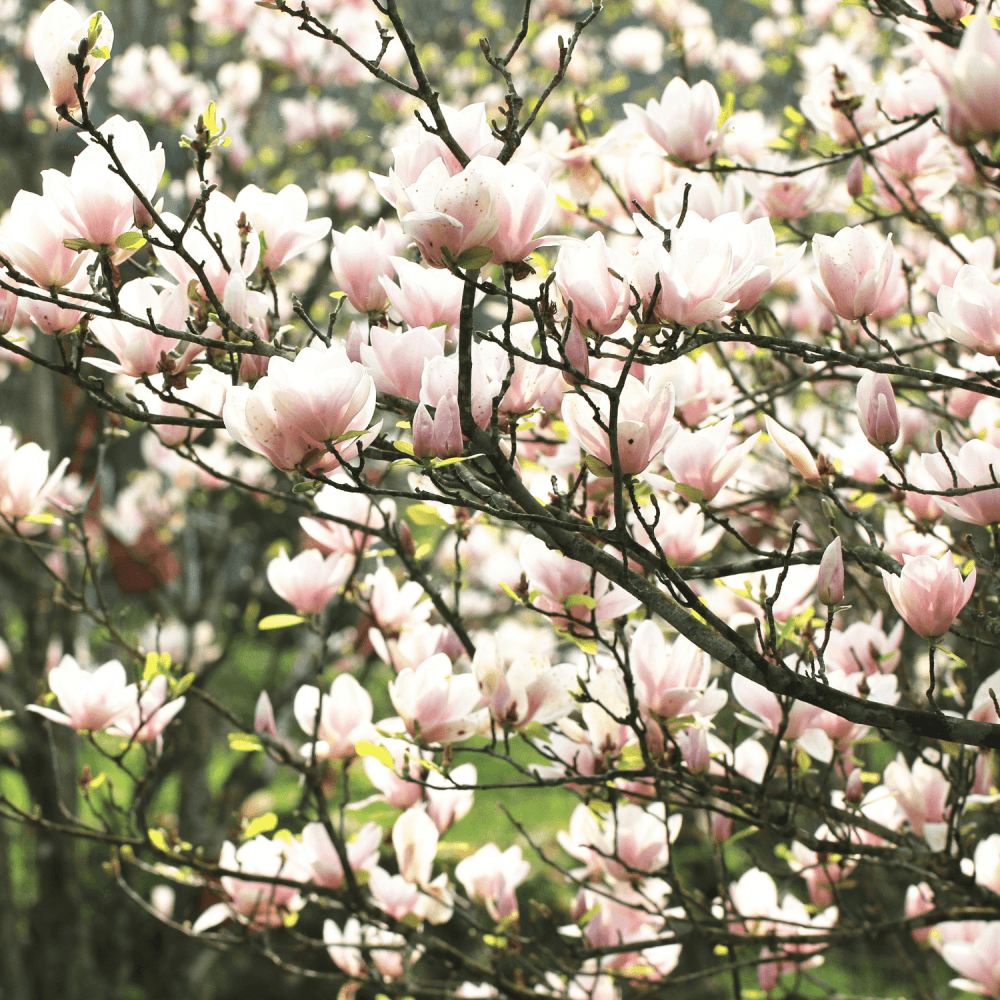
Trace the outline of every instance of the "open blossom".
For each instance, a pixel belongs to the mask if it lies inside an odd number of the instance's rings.
[[[341,888],[344,878],[343,866],[324,824],[317,821],[308,824],[302,829],[301,840],[291,843],[292,857],[303,870],[310,872],[311,880],[318,885],[333,889]],[[377,864],[382,838],[382,828],[377,822],[370,822],[363,825],[356,835],[344,844],[350,869],[355,872],[362,870],[370,872]]]
[[[901,753],[885,767],[883,777],[884,785],[895,797],[897,805],[906,817],[915,833],[924,837],[933,850],[942,850],[947,832],[948,798],[950,785],[941,770],[918,757],[910,768]]]
[[[444,346],[440,332],[422,327],[414,327],[404,332],[391,332],[383,327],[373,326],[369,332],[370,344],[361,344],[360,359],[372,376],[377,390],[400,396],[414,401],[419,399],[424,368],[429,359],[443,354]]]
[[[515,890],[531,873],[531,864],[522,858],[521,848],[515,845],[502,852],[494,843],[490,842],[468,857],[459,862],[454,874],[472,900],[481,900],[494,920],[503,920],[519,912]]]
[[[144,375],[152,375],[169,368],[173,364],[165,358],[179,344],[179,339],[162,335],[120,320],[94,317],[90,325],[95,337],[119,360],[112,370],[111,363],[102,362],[98,365],[134,378]],[[152,314],[153,321],[172,329],[181,329],[186,315],[186,302],[175,295],[173,286],[163,288],[163,283],[151,278],[139,278],[125,284],[119,292],[119,302],[125,312],[145,320],[148,312]],[[88,363],[96,363],[98,359],[87,358]]]
[[[194,924],[192,930],[197,934],[233,916],[258,928],[280,927],[288,916],[301,909],[307,902],[297,889],[268,882],[252,881],[254,875],[300,880],[307,877],[298,864],[290,859],[291,846],[280,839],[271,840],[263,836],[258,836],[236,848],[229,840],[223,844],[218,864],[221,869],[240,871],[250,878],[239,878],[233,875],[224,875],[221,879],[222,886],[229,898],[228,902],[216,904],[205,910]]]
[[[571,712],[577,706],[574,697],[577,687],[577,670],[570,664],[552,665],[547,657],[532,653],[521,653],[506,666],[495,643],[487,639],[478,644],[473,663],[473,671],[491,717],[497,725],[520,729],[534,722],[545,724],[553,722]]]
[[[355,745],[360,740],[370,740],[376,736],[372,721],[373,706],[370,696],[351,674],[338,675],[331,686],[329,694],[323,694],[319,688],[309,685],[300,687],[295,698],[293,708],[296,720],[303,731],[318,742],[305,744],[300,750],[304,757],[311,758],[314,752],[317,760],[331,759],[347,759],[355,756]]]
[[[67,223],[56,206],[50,200],[32,192],[21,190],[14,197],[9,214],[0,237],[0,250],[20,272],[41,288],[56,288],[69,286],[85,266],[93,260],[93,254],[75,251],[65,246],[63,240],[71,236]],[[89,292],[89,282],[84,290]]]
[[[140,743],[148,743],[156,740],[167,726],[183,707],[186,699],[182,697],[168,701],[168,678],[161,673],[152,680],[141,694],[136,696],[129,704],[127,709],[116,717],[110,728],[111,732],[123,735]]]
[[[368,427],[376,405],[376,387],[363,365],[348,361],[342,347],[335,346],[327,349],[303,348],[293,361],[278,357],[272,358],[266,375],[251,389],[240,386],[230,389],[222,412],[227,430],[238,443],[267,458],[278,468],[289,471],[303,465],[312,471],[328,471],[339,464],[338,458],[327,449],[330,442],[346,462],[357,456],[359,448],[373,439],[381,424],[358,437],[354,432],[364,432]]]
[[[384,220],[380,220],[377,227],[363,230],[355,225],[343,233],[333,230],[334,247],[330,257],[333,272],[338,284],[347,296],[352,306],[360,312],[378,312],[386,309],[387,297],[380,279],[390,279],[395,275],[391,258],[394,242],[386,227]]]
[[[295,607],[297,613],[302,615],[319,614],[333,596],[341,590],[349,577],[354,561],[346,555],[332,554],[324,558],[317,549],[307,549],[290,560],[285,549],[268,564],[267,573],[268,580],[275,592]]]
[[[415,669],[405,667],[389,685],[389,694],[394,707],[402,719],[410,735],[427,743],[450,742],[465,739],[475,734],[478,728],[478,720],[472,715],[482,701],[475,677],[470,674],[454,674],[451,662],[445,654],[439,653],[426,660]]]
[[[491,177],[491,188],[494,193],[498,230],[486,244],[493,252],[493,262],[500,264],[509,262],[516,264],[523,260],[539,247],[564,241],[562,237],[533,237],[546,225],[556,206],[556,191],[536,171],[521,163],[500,164],[498,160],[481,157],[481,165]]]
[[[323,941],[333,962],[347,975],[357,977],[365,973],[365,964],[362,949],[369,955],[380,976],[388,982],[403,975],[407,943],[402,935],[371,925],[362,926],[357,918],[351,917],[345,923],[343,932],[333,920],[323,921]],[[417,958],[422,950],[421,946],[414,946],[413,961]]]
[[[568,307],[572,305],[574,325],[598,338],[615,334],[628,316],[628,310],[634,299],[628,280],[630,255],[620,251],[608,250],[602,232],[596,232],[583,243],[562,245],[556,263],[556,285],[563,301]],[[618,278],[611,274],[612,267],[617,272]]]
[[[813,237],[813,256],[822,284],[813,281],[813,287],[822,302],[833,312],[846,319],[858,319],[872,313],[877,306],[887,283],[893,259],[891,235],[880,245],[872,235],[861,226],[842,229],[833,237],[818,234]]]
[[[976,580],[975,566],[964,580],[949,551],[937,560],[928,555],[903,558],[903,569],[899,577],[882,570],[884,585],[898,613],[916,633],[924,638],[940,638],[948,631],[958,614],[972,596]]]
[[[253,184],[243,188],[235,199],[237,207],[246,213],[248,221],[263,238],[265,245],[260,262],[261,266],[273,271],[290,259],[300,254],[327,235],[331,228],[331,219],[306,220],[308,212],[308,198],[299,185],[289,184],[275,194],[264,192]]]
[[[482,266],[493,259],[494,252],[490,245],[500,228],[497,210],[496,178],[492,169],[483,165],[488,158],[476,157],[458,174],[451,176],[442,159],[435,159],[422,171],[418,179],[404,190],[398,189],[396,204],[403,230],[417,244],[424,260],[432,267],[445,267],[445,255],[461,266]]]
[[[943,285],[938,289],[937,302],[939,313],[928,313],[928,319],[935,332],[945,336],[980,354],[994,356],[1000,354],[1000,287],[992,283],[984,271],[973,265],[963,265],[958,271],[951,285]]]
[[[125,669],[118,660],[109,661],[93,672],[83,670],[72,656],[65,655],[55,669],[49,671],[48,680],[50,689],[56,697],[62,711],[39,705],[29,705],[27,708],[59,724],[93,731],[106,729],[136,704],[138,694],[136,684],[128,684]]]
[[[359,524],[371,526],[372,533],[320,517],[301,517],[299,523],[314,545],[327,555],[333,553],[356,554],[363,552],[374,536],[374,532],[383,528],[395,516],[395,504],[390,500],[381,500],[376,504],[366,495],[338,488],[334,485],[326,485],[314,496],[314,504],[319,512]],[[331,477],[337,483],[337,474]]]
[[[36,23],[32,38],[35,60],[49,89],[52,105],[57,108],[65,106],[69,112],[81,106],[76,90],[78,71],[69,61],[69,56],[77,56],[84,41],[86,50],[82,90],[85,99],[97,70],[107,61],[114,38],[113,27],[104,12],[98,12],[85,20],[66,0],[54,0],[44,10]]]
[[[988,922],[975,926],[979,931],[972,940],[947,940],[941,949],[942,958],[954,969],[961,974],[961,978],[951,980],[949,986],[990,997],[1000,995],[1000,922]]]
[[[701,163],[717,151],[724,137],[724,131],[719,129],[720,104],[717,92],[709,82],[703,80],[691,88],[681,77],[676,77],[665,87],[661,100],[649,99],[645,110],[633,104],[625,104],[624,109],[627,115],[670,155],[691,164]]]
[[[599,574],[595,576],[589,566],[569,558],[561,553],[548,548],[542,540],[529,535],[522,543],[519,552],[520,564],[532,586],[541,592],[536,601],[543,610],[563,613],[568,617],[562,620],[567,627],[574,621],[590,622],[592,616],[598,623],[628,614],[640,604],[639,600],[622,589],[609,590],[609,581]],[[574,598],[584,597],[584,601],[573,601]],[[591,600],[597,603],[589,608]]]
[[[672,384],[668,383],[656,392],[651,394],[637,378],[628,375],[620,393],[616,429],[618,457],[621,472],[625,475],[636,475],[644,471],[654,455],[660,452],[679,430],[679,424],[673,419],[674,397]],[[563,399],[562,412],[563,420],[587,453],[593,456],[610,469],[613,465],[608,433],[598,424],[591,402],[595,404],[605,426],[610,423],[611,401],[607,394],[594,391],[585,397],[581,394],[568,395]]]
[[[682,636],[676,637],[668,649],[661,628],[650,619],[641,623],[633,635],[630,648],[630,659],[640,703],[645,709],[664,719],[693,714],[712,717],[725,705],[728,696],[713,683],[709,688],[709,655]]]
[[[389,303],[411,328],[422,327],[430,328],[444,324],[446,334],[458,327],[462,298],[465,286],[463,281],[447,270],[428,268],[400,257],[390,256],[389,260],[395,272],[395,283],[383,274],[379,279]],[[477,300],[483,294],[477,293]]]
[[[723,420],[707,428],[692,433],[682,432],[671,441],[664,455],[664,462],[675,483],[675,489],[690,500],[710,502],[737,470],[756,443],[761,433],[756,433],[735,447],[727,448],[734,417],[730,415]]]
[[[922,455],[923,467],[939,489],[986,487],[1000,480],[1000,448],[981,440],[974,439],[963,444],[957,455],[948,454],[947,458],[938,452]],[[1000,522],[1000,486],[949,498],[934,498],[939,507],[961,521],[984,526]]]
[[[713,550],[725,532],[723,526],[716,526],[705,532],[705,517],[699,506],[690,503],[682,510],[668,500],[658,500],[660,518],[653,530],[665,557],[673,564],[684,566],[691,564]]]
[[[32,441],[18,447],[13,429],[0,425],[0,516],[10,521],[17,521],[41,513],[47,505],[63,479],[69,460],[64,458],[53,472],[49,474],[49,453]],[[19,530],[31,532],[31,525],[20,525]]]

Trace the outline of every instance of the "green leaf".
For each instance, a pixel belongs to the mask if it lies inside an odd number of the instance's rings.
[[[299,624],[308,620],[304,617],[296,614],[273,614],[265,617],[258,622],[258,630],[270,630],[286,628]]]
[[[728,91],[719,112],[717,127],[721,129],[727,120],[731,117],[735,110],[736,101],[734,92]]]
[[[493,250],[488,247],[477,247],[467,249],[460,254],[455,263],[461,268],[477,270],[481,268],[492,261],[493,257]]]
[[[582,606],[590,610],[595,610],[597,601],[592,597],[585,594],[572,594],[566,598],[564,605],[567,609],[578,606]]]
[[[599,459],[592,455],[587,454],[584,458],[585,463],[588,469],[598,478],[613,478],[613,470]]]
[[[292,488],[293,494],[303,494],[318,490],[321,486],[321,484],[310,481],[296,483]]]
[[[641,748],[636,745],[630,745],[623,748],[621,752],[621,758],[624,763],[631,768],[638,768],[644,765]]]
[[[513,600],[518,603],[520,603],[521,599],[510,586],[510,585],[503,581],[499,581],[498,585],[502,591],[506,594]]]
[[[395,449],[407,455],[413,456],[414,452],[413,445],[408,442],[397,440],[392,442]]]
[[[146,655],[143,676],[143,681],[148,683],[161,674],[165,674],[169,671],[172,661],[169,653],[159,654],[155,652],[151,652]]]
[[[385,746],[362,740],[355,745],[355,753],[360,757],[372,757],[391,770],[394,770],[394,760],[391,753]]]
[[[269,832],[277,828],[278,822],[278,818],[276,814],[272,812],[268,812],[256,818],[249,823],[242,834],[242,840],[249,840],[263,833]]]
[[[433,507],[427,504],[416,504],[409,507],[406,512],[406,516],[415,524],[421,526],[442,525],[446,525],[447,523],[439,512]]]
[[[244,733],[238,732],[228,734],[230,749],[240,752],[254,752],[261,751],[263,747],[261,742],[257,736]]]
[[[49,512],[43,512],[20,519],[21,523],[28,523],[44,525],[50,525],[55,523],[55,517]]]
[[[88,55],[96,59],[102,59],[107,60],[110,56],[110,49],[106,46],[101,46],[90,51]]]
[[[591,655],[596,655],[597,651],[597,644],[595,639],[591,638],[578,636],[571,633],[562,633],[564,638],[573,643],[585,653]]]
[[[577,926],[583,927],[590,922],[593,918],[599,914],[602,908],[602,904],[599,903],[589,909],[580,917],[576,921]]]
[[[202,117],[204,126],[210,134],[214,134],[217,130],[217,111],[215,102],[210,102],[205,112]]]
[[[151,844],[157,849],[164,852],[169,852],[169,848],[165,836],[161,830],[150,828],[147,833],[148,838]]]
[[[118,236],[115,241],[115,245],[119,248],[128,251],[133,252],[145,245],[147,241],[140,233],[127,232]]]
[[[101,24],[104,15],[102,11],[97,11],[89,18],[87,29],[87,37],[88,49],[92,49],[96,44],[101,31]]]
[[[182,695],[192,684],[196,677],[195,672],[189,672],[177,681],[171,687],[171,697],[176,698]]]

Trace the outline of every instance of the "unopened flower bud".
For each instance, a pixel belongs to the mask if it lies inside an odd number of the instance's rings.
[[[887,374],[866,372],[859,381],[857,392],[857,401],[859,421],[865,435],[875,446],[890,446],[898,439],[900,428],[900,421],[892,386]]]
[[[859,804],[862,800],[864,794],[863,787],[862,772],[859,767],[852,771],[847,780],[845,791],[845,799],[848,803],[855,804]]]
[[[818,597],[821,602],[829,607],[839,605],[844,599],[844,584],[845,574],[842,553],[842,542],[839,535],[825,550],[820,563],[818,578]]]
[[[864,181],[864,164],[861,157],[857,157],[852,161],[847,174],[846,182],[848,194],[853,198],[857,198],[863,193]]]
[[[257,733],[265,733],[274,737],[277,736],[275,719],[272,705],[266,691],[262,691],[255,706],[254,728]]]

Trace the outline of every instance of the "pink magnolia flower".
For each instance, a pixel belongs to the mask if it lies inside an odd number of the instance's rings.
[[[759,212],[773,219],[797,220],[811,213],[821,202],[822,190],[826,183],[825,168],[818,168],[796,176],[789,177],[749,173],[746,179],[747,188],[754,197],[751,209],[755,214]],[[794,166],[806,165],[797,163],[793,165],[783,154],[769,153],[757,159],[755,166],[780,173]]]
[[[64,106],[70,111],[81,107],[76,90],[78,71],[69,61],[69,57],[78,55],[83,42],[86,51],[82,89],[85,98],[92,84],[97,70],[107,61],[114,38],[113,27],[104,12],[98,12],[85,20],[66,0],[54,0],[44,10],[36,23],[32,37],[35,60],[49,89],[52,105],[57,108]]]
[[[330,442],[343,460],[349,461],[377,434],[381,424],[363,433],[370,423],[376,404],[376,387],[362,364],[348,361],[342,347],[335,346],[327,349],[303,348],[293,361],[278,357],[272,358],[266,375],[252,388],[234,387],[229,391],[223,410],[223,419],[230,434],[238,443],[267,458],[278,468],[289,471],[303,465],[312,471],[329,471],[339,464],[338,458],[327,449]]]
[[[183,707],[186,699],[182,697],[168,701],[168,678],[161,673],[151,681],[142,693],[134,698],[124,712],[118,715],[108,731],[120,734],[140,743],[149,743],[157,740],[167,726]]]
[[[690,500],[710,502],[737,470],[756,443],[760,435],[759,431],[737,446],[726,449],[734,418],[730,415],[723,420],[703,430],[692,432],[682,432],[674,437],[664,453],[663,460],[675,483],[675,489]]]
[[[765,414],[764,418],[765,428],[769,438],[782,452],[800,474],[810,483],[817,484],[822,480],[816,462],[811,453],[802,440],[782,427],[775,421]]]
[[[882,630],[882,614],[879,610],[869,622],[858,621],[851,624],[844,631],[834,628],[831,632],[830,640],[824,657],[828,666],[849,673],[861,670],[867,675],[878,673],[891,673],[898,664],[900,657],[899,649],[903,634],[903,623],[899,621],[887,636]]]
[[[933,850],[943,850],[947,830],[946,820],[950,810],[947,804],[950,784],[940,770],[918,757],[910,768],[901,753],[886,766],[883,775],[883,784],[895,797],[898,806],[905,816],[914,832],[924,837]]]
[[[285,550],[267,564],[267,578],[272,588],[277,594],[295,607],[297,613],[301,615],[319,614],[333,596],[341,590],[350,575],[354,561],[348,555],[332,554],[324,558],[317,549],[307,549],[291,560]]]
[[[705,516],[697,505],[689,504],[681,511],[676,505],[666,500],[659,500],[660,518],[654,529],[654,533],[666,558],[679,566],[689,565],[713,550],[723,535],[725,529],[718,525],[705,532]],[[642,538],[642,532],[637,537]]]
[[[49,474],[49,453],[33,442],[18,446],[12,428],[0,426],[0,516],[10,521],[18,521],[41,513],[49,503],[63,479],[69,459],[63,459],[53,472]],[[31,532],[31,525],[19,525],[20,530]]]
[[[144,404],[150,414],[183,417],[195,416],[204,417],[204,411],[220,415],[228,390],[233,386],[230,377],[206,365],[194,378],[188,378],[184,388],[165,385],[163,375],[150,375],[146,381],[132,385],[132,394]],[[206,428],[180,425],[159,424],[152,427],[158,439],[168,447],[187,441],[193,441],[200,437]],[[130,343],[126,341],[119,356],[123,365],[139,353],[143,345],[138,342]],[[117,355],[111,335],[98,334]],[[111,369],[112,361],[99,366]],[[98,321],[94,320],[91,325],[92,330]],[[93,359],[85,359],[93,364]],[[131,333],[135,328],[128,328]]]
[[[316,760],[337,759],[348,759],[355,756],[355,746],[358,741],[375,739],[377,735],[372,724],[372,699],[352,675],[344,673],[335,678],[328,695],[324,695],[319,688],[308,685],[299,688],[294,701],[293,709],[296,720],[303,731],[317,742],[302,745],[300,753],[310,760],[315,752]]]
[[[255,705],[254,722],[254,728],[255,732],[277,737],[276,722],[272,704],[266,690],[262,690]]]
[[[477,342],[472,345],[472,370],[471,403],[472,415],[477,425],[483,429],[488,428],[508,367],[505,363],[501,374],[496,361],[496,355],[483,350],[491,345]],[[457,353],[448,356],[440,355],[431,358],[425,363],[419,400],[429,406],[439,407],[446,395],[451,394],[457,398],[459,366]]]
[[[984,271],[974,265],[963,265],[958,271],[951,286],[945,285],[938,289],[937,302],[940,313],[929,312],[928,319],[935,332],[945,336],[980,354],[995,356],[1000,354],[1000,287],[992,283]]]
[[[857,403],[859,422],[865,435],[873,445],[884,447],[894,444],[899,436],[900,424],[893,388],[887,375],[880,373],[876,374],[869,371],[864,373],[859,381],[857,389]]]
[[[378,627],[386,636],[397,636],[403,631],[426,621],[432,611],[432,605],[426,599],[426,593],[417,581],[405,581],[400,587],[388,566],[380,565],[378,569],[365,580],[365,587],[369,590],[369,608]]]
[[[828,606],[833,606],[841,604],[844,598],[844,569],[841,537],[837,536],[827,547],[820,562],[817,585],[819,601]]]
[[[478,728],[478,720],[471,714],[480,706],[481,698],[475,677],[470,674],[453,674],[451,660],[443,653],[436,654],[423,662],[415,669],[405,668],[389,684],[389,694],[393,705],[411,736],[426,743],[451,742],[466,739],[475,734]]]
[[[709,688],[710,659],[707,654],[684,637],[678,636],[668,648],[660,627],[649,618],[640,624],[633,635],[630,647],[630,660],[640,704],[650,712],[663,719],[695,714],[709,718],[713,716],[726,704],[727,694],[718,689],[714,681]]]
[[[392,279],[394,272],[391,256],[395,244],[383,220],[373,229],[363,230],[355,225],[342,234],[334,229],[333,236],[334,246],[330,258],[334,275],[340,287],[346,294],[352,306],[360,312],[380,312],[386,308],[387,296],[380,279]]]
[[[260,265],[272,271],[325,237],[330,231],[332,223],[329,219],[306,220],[308,213],[308,200],[306,194],[297,184],[285,185],[277,194],[264,192],[253,184],[241,189],[235,200],[237,208],[245,212],[248,220],[265,242]]]
[[[378,390],[413,400],[419,400],[423,372],[428,359],[444,354],[442,331],[429,330],[425,327],[415,327],[403,332],[394,333],[380,326],[372,326],[369,332],[370,345],[362,345],[360,349],[360,362],[366,366]]]
[[[950,986],[989,997],[1000,995],[1000,922],[988,922],[983,924],[973,940],[949,940],[942,946],[941,955],[950,966],[961,974],[961,978],[950,980]]]
[[[538,247],[564,241],[562,237],[547,237],[533,238],[534,234],[544,228],[556,206],[556,192],[536,171],[521,163],[500,164],[496,159],[481,158],[482,167],[486,168],[488,177],[492,172],[491,187],[496,199],[497,233],[484,244],[493,250],[493,262],[500,264],[521,262]]]
[[[628,277],[631,259],[629,254],[608,249],[602,233],[598,231],[581,244],[565,244],[560,249],[556,264],[556,285],[566,307],[572,306],[573,323],[580,329],[598,338],[611,335],[617,331],[628,316],[628,310],[634,298],[630,288]],[[620,277],[610,274],[612,267]]]
[[[411,807],[397,817],[392,830],[392,841],[396,853],[400,875],[408,882],[418,885],[428,885],[431,881],[433,864],[438,846],[438,829],[423,807]]]
[[[222,886],[229,897],[228,902],[213,905],[202,913],[192,927],[193,933],[198,933],[233,917],[257,928],[280,927],[288,916],[299,911],[307,902],[298,889],[266,882],[252,881],[252,875],[284,878],[290,880],[303,880],[309,876],[289,856],[292,850],[289,844],[279,839],[270,840],[263,836],[258,836],[236,848],[229,840],[223,844],[219,860],[219,868],[245,873],[250,879],[239,878],[234,875],[224,875],[221,879]]]
[[[45,334],[57,335],[75,330],[82,317],[86,307],[81,301],[80,308],[65,307],[55,302],[35,299],[24,299],[23,304],[24,310],[38,329]],[[62,290],[62,301],[74,301],[74,297],[71,293],[77,292],[89,295],[91,291],[90,282],[86,271],[80,271]]]
[[[474,764],[466,763],[450,770],[447,776],[432,771],[427,777],[426,796],[426,805],[427,813],[434,822],[441,835],[454,823],[467,816],[473,806],[474,794],[472,787],[455,789],[454,785],[475,786],[477,779],[477,770]]]
[[[649,99],[645,110],[633,104],[624,104],[624,112],[671,156],[691,164],[701,163],[717,151],[724,137],[724,130],[719,129],[720,103],[715,87],[703,80],[691,88],[681,77],[676,77],[665,87],[661,100]]]
[[[83,253],[69,249],[62,242],[72,235],[65,220],[54,203],[38,194],[21,190],[14,197],[6,224],[0,238],[0,250],[16,268],[40,287],[49,289],[69,286],[79,274],[95,258],[91,252]]]
[[[380,976],[388,982],[403,976],[407,954],[407,940],[402,935],[371,925],[362,926],[357,918],[351,917],[345,923],[343,932],[333,920],[325,920],[323,927],[323,941],[333,962],[347,975],[357,977],[364,975],[366,970],[362,947],[369,956]],[[424,949],[418,945],[411,949],[410,961],[416,961]]]
[[[530,874],[531,866],[522,856],[521,848],[515,845],[502,852],[492,841],[457,864],[454,875],[462,885],[470,899],[482,901],[493,919],[499,921],[517,914],[518,908],[515,890]]]
[[[957,456],[949,454],[947,459],[938,452],[921,455],[924,467],[938,488],[945,489],[987,486],[1000,480],[1000,448],[974,438],[962,445]],[[950,498],[935,498],[939,507],[961,521],[985,526],[1000,521],[1000,486]]]
[[[923,272],[923,284],[930,294],[937,295],[942,286],[952,286],[961,268],[971,265],[988,274],[993,271],[997,247],[992,238],[987,236],[972,241],[963,234],[956,234],[950,238],[951,245],[955,250],[935,240],[929,246]],[[956,249],[965,259],[959,257]]]
[[[779,731],[782,723],[782,708],[777,696],[763,686],[740,675],[734,674],[731,685],[733,695],[742,707],[753,714],[757,718],[741,717],[743,721],[776,735]],[[819,727],[819,720],[823,709],[795,699],[789,709],[787,726],[782,737],[791,742],[798,742],[811,756],[828,762],[832,756],[832,747],[826,735]]]
[[[314,496],[314,503],[318,511],[360,525],[372,526],[373,532],[386,526],[395,517],[395,504],[390,500],[381,500],[376,505],[368,496],[338,488],[334,485],[326,485]],[[359,528],[330,519],[301,517],[299,524],[315,545],[326,555],[333,553],[356,554],[364,552],[375,535]],[[336,483],[338,479],[335,473],[333,478]]]
[[[924,638],[939,638],[948,631],[958,614],[972,596],[976,579],[975,566],[964,580],[949,551],[937,560],[930,556],[904,557],[902,573],[899,577],[882,570],[884,585],[898,613],[916,633]]]
[[[577,688],[577,669],[568,663],[552,665],[546,656],[523,652],[506,665],[494,642],[486,638],[478,644],[473,663],[473,671],[492,720],[500,726],[521,729],[534,722],[542,724],[552,723],[574,710],[576,703],[573,696]]]
[[[112,369],[111,364],[95,359],[85,359],[99,366],[135,378],[160,372],[172,365],[165,357],[179,344],[179,338],[166,337],[123,321],[96,317],[89,324],[95,336],[118,360],[118,364]],[[125,284],[119,292],[119,302],[125,312],[145,320],[151,312],[154,322],[175,329],[182,329],[186,313],[186,303],[174,294],[173,285],[165,289],[157,279],[139,278]]]
[[[623,475],[636,475],[644,471],[653,457],[673,439],[680,426],[673,418],[674,402],[673,386],[669,383],[652,395],[637,378],[628,375],[619,395],[616,430],[619,465]],[[581,389],[580,394],[568,395],[563,398],[562,417],[570,431],[580,442],[585,451],[596,458],[610,470],[612,462],[608,433],[599,425],[594,413],[594,403],[605,426],[610,423],[611,400],[608,394]]]
[[[396,205],[403,231],[419,246],[422,257],[432,267],[445,267],[445,255],[460,266],[480,267],[493,260],[494,252],[490,244],[499,231],[500,223],[497,214],[497,179],[492,168],[484,165],[496,161],[477,156],[458,174],[451,176],[442,159],[437,159],[428,164],[416,181],[405,189],[398,189]]]
[[[128,684],[125,669],[118,660],[109,661],[93,672],[83,670],[72,656],[66,655],[48,675],[49,686],[58,701],[62,711],[39,705],[30,705],[26,708],[59,724],[92,731],[106,729],[120,717],[134,707],[138,698],[136,684]]]
[[[4,288],[0,288],[0,335],[6,335],[12,329],[16,316],[19,303],[19,299],[16,294]]]
[[[412,426],[414,458],[422,460],[433,457],[446,458],[461,456],[465,447],[461,429],[461,416],[456,396],[451,392],[447,392],[438,402],[434,416],[431,416],[425,404],[421,401],[415,413]]]
[[[857,319],[868,315],[874,311],[885,288],[893,259],[891,233],[881,245],[861,226],[842,229],[833,237],[818,234],[813,237],[812,252],[822,283],[813,282],[813,287],[822,302],[833,312],[846,319]]]
[[[311,822],[302,829],[301,840],[290,844],[292,857],[299,867],[310,873],[310,880],[325,888],[338,889],[343,884],[344,876],[343,866],[325,827],[322,822]],[[353,872],[364,871],[371,872],[377,863],[382,839],[382,827],[376,822],[370,822],[363,825],[353,838],[345,843],[349,866]]]
[[[427,268],[401,257],[391,256],[389,260],[395,272],[396,284],[383,275],[379,280],[391,305],[410,328],[420,327],[433,328],[443,325],[445,329],[445,337],[458,326],[462,299],[465,286],[463,281],[447,270]],[[477,301],[483,294],[477,293]]]
[[[595,577],[589,567],[547,547],[541,539],[529,536],[522,542],[519,552],[520,564],[532,587],[541,591],[536,603],[545,610],[565,614],[567,618],[555,620],[563,627],[570,627],[574,621],[590,622],[592,615],[598,623],[625,615],[639,606],[639,600],[622,589],[609,590],[610,582],[598,573]]]

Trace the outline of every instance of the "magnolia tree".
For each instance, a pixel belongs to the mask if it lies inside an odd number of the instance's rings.
[[[0,98],[13,136],[42,137],[62,165],[15,195],[0,226],[0,324],[9,424],[0,428],[0,653],[0,993],[5,997],[223,995],[227,983],[282,995],[634,997],[669,990],[691,996],[1000,996],[1000,835],[993,749],[1000,746],[1000,617],[1000,291],[994,270],[1000,196],[1000,35],[987,10],[964,1],[768,4],[746,39],[716,38],[708,12],[689,0],[594,6],[550,0],[428,19],[425,6],[388,0],[186,5],[163,41],[114,53],[112,18],[55,0],[34,18],[8,3]],[[216,992],[191,992],[217,968]]]

